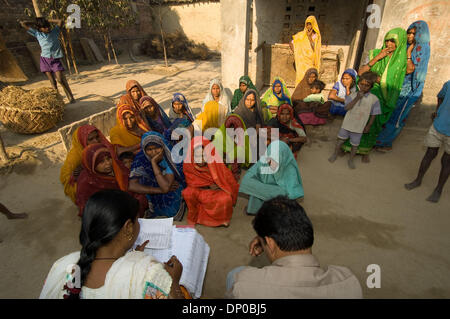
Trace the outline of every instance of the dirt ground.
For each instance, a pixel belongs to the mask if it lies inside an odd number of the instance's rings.
[[[335,120],[325,126],[308,130],[312,142],[302,149],[298,160],[305,191],[305,199],[302,204],[313,223],[315,234],[313,252],[324,266],[331,264],[348,266],[359,278],[365,298],[450,298],[450,185],[445,188],[439,203],[433,204],[425,200],[436,185],[440,167],[441,152],[430,168],[420,188],[410,191],[404,189],[403,184],[414,179],[425,148],[421,145],[427,129],[407,126],[396,142],[394,150],[388,154],[373,153],[370,165],[356,160],[357,170],[349,170],[345,158],[340,158],[332,165],[327,160],[334,147],[335,138],[341,121]],[[30,136],[14,134],[0,125],[0,131],[10,155],[16,159],[14,168],[4,169],[0,179],[0,201],[14,212],[28,212],[28,220],[8,220],[0,215],[0,298],[37,298],[50,267],[58,258],[80,249],[78,239],[80,220],[77,216],[77,209],[64,194],[59,179],[59,172],[65,153],[56,128],[44,134]],[[62,126],[109,107],[124,93],[125,81],[136,78],[144,87],[168,111],[172,92],[183,92],[197,114],[211,78],[220,76],[220,61],[192,62],[174,60],[169,73],[160,70],[161,61],[149,60],[139,63],[133,63],[121,57],[121,65],[100,65],[83,67],[80,75],[70,77],[69,82],[78,102],[67,106]],[[264,257],[253,258],[247,254],[248,243],[254,236],[250,217],[243,214],[247,199],[239,197],[229,229],[195,226],[211,247],[211,251],[203,291],[203,298],[223,298],[226,274],[234,267],[242,265],[264,266],[269,261]],[[381,288],[369,289],[365,283],[369,274],[365,271],[370,263],[381,266]],[[42,76],[23,87],[32,88],[49,85]]]

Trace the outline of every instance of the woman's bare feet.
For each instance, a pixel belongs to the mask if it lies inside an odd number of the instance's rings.
[[[363,155],[362,160],[363,163],[370,163],[370,159],[369,154],[365,154],[367,155]]]
[[[377,147],[374,149],[378,152],[383,153],[387,153],[391,151],[392,151],[392,147]]]

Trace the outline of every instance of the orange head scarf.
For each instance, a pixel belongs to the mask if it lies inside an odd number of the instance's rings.
[[[130,113],[135,116],[136,122],[139,128],[140,128],[146,132],[150,130],[150,129],[144,121],[140,115],[138,111],[136,111],[133,107],[128,104],[121,104],[123,105],[119,105],[116,113],[117,121],[118,124],[128,131],[124,122],[123,117],[126,113]],[[129,133],[135,135],[134,133],[129,131]]]
[[[135,80],[128,80],[126,84],[126,89],[127,93],[121,97],[118,105],[125,104],[127,104],[134,107],[136,110],[140,110],[139,100],[135,101],[132,97],[131,94],[131,90],[133,87],[137,87],[141,94],[141,97],[146,96],[147,94],[141,85]]]

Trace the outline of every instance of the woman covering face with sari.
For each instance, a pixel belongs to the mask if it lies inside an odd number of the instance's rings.
[[[126,84],[126,94],[122,96],[121,97],[119,101],[118,106],[125,104],[131,106],[136,110],[134,111],[138,111],[140,110],[140,106],[139,101],[142,97],[147,95],[147,94],[139,83],[135,80],[129,80]]]
[[[292,100],[291,102],[290,94],[285,83],[283,79],[279,77],[275,77],[274,81],[271,87],[264,94],[261,100],[263,109],[264,122],[268,122],[272,117],[276,116],[278,111],[278,107],[283,104],[287,103],[292,105]]]
[[[397,103],[402,87],[406,72],[407,61],[406,50],[407,38],[405,29],[400,28],[396,28],[391,30],[385,35],[383,47],[379,49],[370,50],[369,55],[370,60],[368,64],[360,68],[359,75],[365,72],[369,69],[379,75],[380,81],[373,86],[370,92],[378,97],[381,105],[382,114],[376,116],[376,118],[370,129],[369,133],[363,134],[357,152],[358,154],[367,155],[362,159],[366,162],[369,161],[368,154],[375,145],[377,140],[378,135],[381,131],[384,124],[388,121],[396,107]],[[348,152],[352,150],[349,141],[344,144],[343,149]]]
[[[224,89],[222,83],[217,79],[213,79],[210,83],[209,90],[205,97],[205,99],[203,100],[201,112],[202,110],[202,113],[207,102],[211,101],[215,101],[219,103],[220,109],[220,113],[224,113],[225,115],[231,111],[231,103],[230,98],[227,93]]]
[[[303,78],[307,69],[314,68],[320,71],[321,49],[321,35],[315,16],[310,16],[306,18],[304,30],[294,35],[292,43],[293,47],[296,71],[296,85],[298,85]]]
[[[141,143],[141,150],[136,156],[131,167],[130,180],[130,190],[141,194],[145,194],[151,204],[152,217],[161,216],[173,217],[177,221],[182,220],[185,210],[185,204],[181,196],[181,193],[185,186],[185,180],[182,169],[182,163],[178,164],[174,163],[171,156],[170,143],[167,142],[162,135],[156,132],[148,132],[143,135]]]
[[[280,139],[287,144],[291,149],[295,156],[296,156],[298,152],[306,141],[307,140],[305,130],[303,125],[299,117],[295,113],[292,107],[288,104],[284,104],[279,107],[278,113],[276,118],[272,118],[267,125],[273,128],[279,128],[279,133]]]
[[[216,153],[215,149],[211,148],[210,141],[200,135],[191,140],[190,154],[185,161],[183,165],[183,170],[186,177],[187,188],[182,193],[188,207],[188,224],[200,224],[211,227],[222,226],[228,227],[233,211],[233,207],[236,203],[239,187],[231,172]]]
[[[248,89],[252,89],[258,92],[258,91],[252,82],[249,76],[243,75],[239,80],[239,88],[234,91],[233,100],[232,98],[231,105],[231,110],[233,111],[238,105],[240,101]],[[259,93],[257,93],[258,95],[259,97]]]
[[[89,145],[99,143],[106,145],[110,144],[103,134],[95,126],[89,125],[83,125],[75,130],[72,136],[72,141],[71,148],[61,169],[60,174],[60,180],[64,187],[64,193],[75,203],[76,198],[77,180],[82,168],[82,151]]]
[[[117,124],[110,131],[110,138],[112,143],[122,146],[129,147],[139,145],[142,135],[146,132],[151,130],[145,123],[137,111],[132,106],[125,104],[118,106],[116,116],[117,114]]]
[[[85,205],[89,198],[98,191],[108,189],[119,189],[123,191],[128,191],[128,176],[129,170],[118,160],[110,146],[97,143],[89,145],[83,150],[82,157],[83,170],[81,172],[77,182],[76,200],[76,204],[79,208],[79,216],[82,216]],[[148,203],[144,197],[136,194],[132,194],[140,203],[139,215],[143,217],[144,211],[148,208]]]
[[[381,150],[387,151],[392,148],[392,144],[395,139],[400,133],[404,126],[407,118],[414,105],[422,93],[426,76],[430,54],[430,35],[427,23],[424,21],[417,21],[410,25],[407,31],[407,57],[408,63],[413,65],[409,73],[408,66],[399,97],[397,101],[395,109],[388,121],[384,126],[377,138],[376,146]]]
[[[282,141],[278,140],[271,142],[266,151],[265,155],[259,159],[259,161],[248,170],[243,179],[238,192],[250,195],[250,197],[246,212],[253,215],[259,210],[264,202],[278,196],[286,196],[290,199],[296,199],[304,196],[301,176],[298,167],[297,163],[288,145]]]

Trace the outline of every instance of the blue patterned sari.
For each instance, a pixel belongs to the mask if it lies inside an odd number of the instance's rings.
[[[174,217],[174,220],[182,220],[185,210],[185,203],[181,195],[182,190],[186,187],[186,183],[182,169],[182,163],[176,164],[172,161],[171,152],[171,146],[160,133],[152,131],[143,134],[141,145],[141,150],[135,157],[131,168],[130,179],[138,179],[139,183],[146,186],[155,187],[159,187],[158,183],[151,164],[151,158],[145,152],[145,148],[151,144],[163,148],[164,152],[163,160],[158,164],[161,169],[163,175],[169,174],[173,174],[176,180],[180,185],[178,189],[164,194],[158,194],[146,195],[152,207],[152,217],[163,216],[170,217]]]

